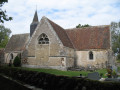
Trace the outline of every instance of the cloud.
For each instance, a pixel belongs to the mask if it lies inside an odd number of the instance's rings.
[[[13,0],[9,0],[9,2],[8,3],[4,5],[3,9],[6,9],[8,15],[13,17],[13,20],[8,22],[5,22],[4,25],[12,30],[12,34],[25,33],[29,33],[30,27],[30,22],[31,24],[36,8],[36,4],[37,6],[37,8],[39,19],[40,20],[42,16],[46,16],[47,17],[64,28],[72,28],[79,24],[79,23],[81,24],[100,25],[105,25],[109,24],[113,21],[119,21],[120,19],[120,14],[119,10],[120,6],[120,1],[118,0],[101,0],[103,1],[97,0],[17,0],[16,2]]]

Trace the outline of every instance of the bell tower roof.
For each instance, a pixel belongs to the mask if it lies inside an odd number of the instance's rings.
[[[37,11],[36,9],[34,16],[32,23],[37,22],[39,22],[38,19]]]
[[[31,37],[34,32],[39,22],[38,19],[37,10],[36,10],[34,15],[32,23],[30,25],[30,35]]]

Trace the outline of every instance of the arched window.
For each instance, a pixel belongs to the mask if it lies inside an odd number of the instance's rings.
[[[47,35],[43,33],[44,34],[41,34],[38,40],[38,44],[49,44],[49,40]]]
[[[11,60],[12,59],[14,58],[12,52],[10,56],[11,56]]]
[[[89,53],[89,59],[92,60],[93,60],[93,52],[91,50]]]

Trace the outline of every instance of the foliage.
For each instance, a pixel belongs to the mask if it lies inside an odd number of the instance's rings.
[[[1,75],[0,76],[0,90],[32,90],[26,87],[21,84],[14,82],[16,81],[11,80],[8,78],[6,78]]]
[[[115,70],[112,71],[112,76],[115,78],[117,78],[117,74]]]
[[[7,0],[0,0],[0,24],[2,22],[3,24],[5,20],[6,21],[12,20],[12,17],[8,17],[6,14],[6,9],[4,12],[1,8],[4,4],[5,3],[9,1]]]
[[[112,38],[112,48],[115,54],[116,53],[118,56],[117,55],[118,58],[116,59],[120,59],[120,31],[118,30],[114,30],[111,32]]]
[[[79,24],[75,27],[78,28],[88,27],[91,26],[87,24],[83,25]]]
[[[1,67],[0,69],[0,73],[12,78],[13,79],[18,80],[24,83],[28,84],[32,86],[37,86],[35,87],[42,88],[44,90],[83,90],[83,87],[87,88],[84,90],[98,90],[96,89],[103,90],[120,90],[120,83],[118,82],[103,82],[92,80],[80,78],[79,79],[74,77],[60,76],[58,76],[51,74],[40,72],[31,71],[25,70],[19,68],[15,68],[11,67],[12,68],[5,67]]]
[[[108,68],[107,69],[107,77],[110,78],[112,77],[112,69]]]
[[[117,74],[116,71],[109,68],[107,68],[107,77],[109,78],[113,78],[111,77],[116,78],[117,78]]]
[[[120,54],[118,54],[117,57],[118,60],[120,60]]]
[[[0,48],[4,48],[8,42],[10,34],[11,34],[11,30],[7,28],[6,28],[2,25],[0,25]]]
[[[21,65],[21,61],[19,57],[17,56],[16,56],[13,62],[13,65],[16,67],[20,67]]]

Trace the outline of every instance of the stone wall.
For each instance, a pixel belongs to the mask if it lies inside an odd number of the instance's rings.
[[[4,57],[5,55],[4,62],[4,63],[8,63],[6,64],[10,63],[10,60],[12,60],[13,63],[14,58],[19,54],[17,52],[13,52],[11,53],[5,53]],[[13,55],[13,59],[11,59],[11,55],[12,53]]]
[[[109,54],[110,53],[109,50],[87,50],[85,51],[76,51],[76,64],[79,68],[80,66],[85,67],[89,67],[93,66],[97,68],[105,68],[106,66],[106,64],[107,66],[110,59]],[[93,53],[93,59],[90,59],[89,56],[89,52],[92,51]]]
[[[67,67],[71,67],[74,66],[74,49],[68,48],[69,47],[64,47],[61,41],[58,37],[56,33],[51,26],[48,21],[44,18],[42,18],[40,23],[38,25],[30,40],[30,41],[27,47],[28,53],[28,63],[26,63],[30,66],[31,65],[36,65],[38,67],[50,67],[58,69],[62,69],[61,68],[65,70]],[[49,39],[49,44],[40,44],[38,43],[39,37],[42,33],[46,34]]]

